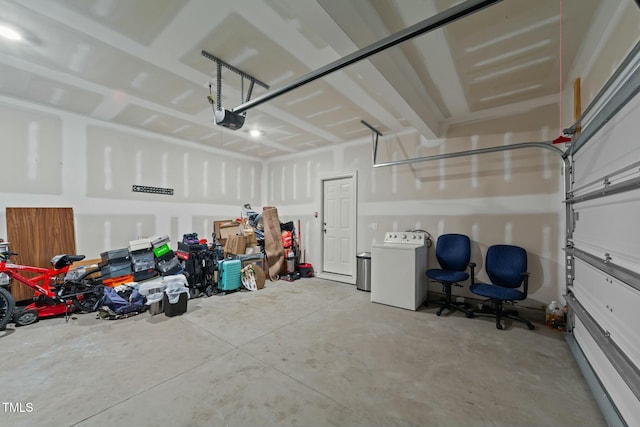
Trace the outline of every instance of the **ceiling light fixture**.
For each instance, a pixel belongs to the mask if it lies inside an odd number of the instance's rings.
[[[264,133],[263,131],[256,129],[252,129],[248,131],[251,137],[257,138],[263,135]]]
[[[13,28],[10,27],[5,25],[0,24],[0,36],[6,39],[13,41],[19,41],[23,38],[21,34]]]

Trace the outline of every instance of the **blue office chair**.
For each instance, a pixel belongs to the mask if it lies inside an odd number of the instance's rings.
[[[470,263],[470,240],[466,235],[456,234],[445,234],[438,237],[436,245],[436,257],[442,269],[429,269],[426,273],[427,277],[433,281],[441,283],[445,294],[445,298],[436,314],[440,316],[445,309],[452,311],[457,310],[464,312],[467,317],[473,317],[473,314],[466,304],[453,302],[451,300],[451,290],[452,286],[462,286],[458,283],[467,280],[470,276],[465,271],[468,265],[471,270],[471,277],[474,276],[475,263]]]
[[[492,307],[473,310],[473,315],[485,315],[496,316],[496,329],[503,329],[501,318],[508,318],[525,323],[529,329],[533,330],[534,326],[528,320],[521,318],[516,310],[503,310],[503,302],[512,302],[526,299],[528,290],[527,253],[522,247],[509,245],[495,245],[488,248],[485,264],[485,269],[492,283],[475,283],[471,285],[470,289],[474,294],[491,299]],[[522,286],[522,290],[518,289]]]

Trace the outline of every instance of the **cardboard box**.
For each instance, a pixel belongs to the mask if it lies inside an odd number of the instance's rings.
[[[214,221],[214,232],[217,239],[223,238],[221,236],[221,229],[220,231],[221,226],[226,225],[230,225],[228,224],[234,223],[234,220],[229,219],[231,220],[222,220]]]
[[[228,239],[230,235],[231,236],[237,235],[240,231],[239,225],[236,223],[233,223],[225,225],[221,225],[219,229],[220,233],[215,235],[219,239]]]
[[[240,255],[245,253],[246,245],[246,240],[245,236],[230,235],[227,239],[224,249],[225,253],[230,254],[236,255]]]
[[[246,238],[246,246],[249,247],[253,247],[258,245],[254,230],[252,229],[248,229],[244,228],[243,232]]]

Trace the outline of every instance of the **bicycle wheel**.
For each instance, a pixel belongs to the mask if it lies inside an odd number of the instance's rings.
[[[0,330],[4,330],[7,324],[10,320],[12,318],[15,307],[15,301],[12,295],[6,288],[0,287]]]
[[[104,289],[99,267],[88,271],[77,279],[73,281],[71,292],[74,296],[72,298],[72,302],[79,310],[87,312],[92,312],[98,309],[102,301],[104,293]]]

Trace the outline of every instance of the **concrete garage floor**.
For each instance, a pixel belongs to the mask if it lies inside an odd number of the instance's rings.
[[[369,302],[369,295],[352,286],[313,278],[292,282],[268,282],[265,290],[190,300],[187,314],[177,317],[141,315],[114,321],[96,319],[94,314],[78,315],[75,320],[47,319],[30,326],[0,332],[0,401],[22,404],[22,414],[0,407],[0,425],[13,426],[161,426],[555,426],[606,426],[562,335],[539,324],[534,332],[519,323],[499,332],[490,318],[468,319],[459,314],[436,317],[434,304],[415,313]]]

